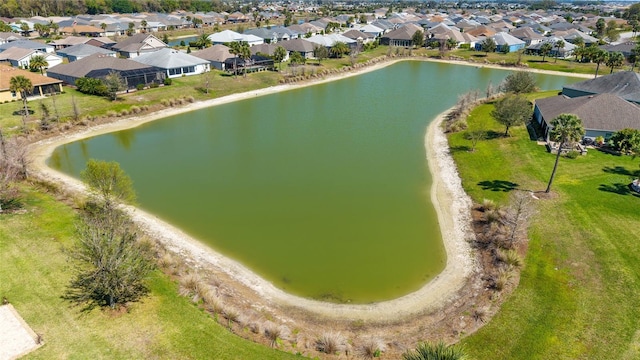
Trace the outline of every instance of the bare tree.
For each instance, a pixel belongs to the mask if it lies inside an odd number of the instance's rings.
[[[511,248],[521,239],[526,238],[526,230],[529,224],[529,220],[535,214],[532,202],[532,198],[529,192],[520,191],[516,191],[510,198],[509,206],[506,208],[502,220],[508,231],[506,235],[507,248]]]

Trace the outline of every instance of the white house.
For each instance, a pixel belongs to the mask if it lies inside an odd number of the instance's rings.
[[[62,63],[63,61],[62,57],[51,53],[47,53],[37,50],[13,47],[12,47],[0,53],[0,61],[8,61],[12,66],[25,69],[28,69],[31,59],[35,56],[39,55],[44,57],[48,64],[47,68],[55,66]]]
[[[150,53],[146,53],[132,59],[134,61],[165,70],[167,77],[172,78],[184,76],[195,75],[210,71],[210,65],[209,61],[185,53],[174,49],[166,48]]]

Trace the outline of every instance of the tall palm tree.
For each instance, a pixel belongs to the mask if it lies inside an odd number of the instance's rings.
[[[246,63],[247,59],[250,59],[251,55],[250,46],[249,48],[248,42],[244,41],[239,42],[235,41],[229,44],[230,48],[230,52],[242,61],[243,65],[243,76],[246,77]],[[236,62],[234,72],[237,77],[237,64]]]
[[[26,130],[26,119],[28,115],[27,99],[27,95],[33,91],[33,84],[29,79],[22,75],[18,75],[10,79],[10,91],[18,93],[19,92],[23,101],[24,111],[22,120],[23,124]]]
[[[632,60],[632,66],[631,71],[634,71],[635,66],[638,61],[640,58],[640,43],[639,43],[631,50]]]
[[[560,114],[550,122],[552,129],[549,133],[549,139],[559,143],[558,149],[552,173],[547,187],[545,191],[548,194],[555,176],[562,148],[566,145],[580,140],[585,133],[585,131],[580,118],[573,114]]]
[[[624,62],[624,55],[620,52],[612,52],[614,53],[609,53],[609,55],[606,60],[606,65],[610,67],[610,74],[612,74],[615,67],[617,67],[621,66]]]
[[[545,60],[545,58],[549,53],[552,50],[553,46],[551,43],[547,42],[543,43],[545,44],[542,44],[539,50],[543,57],[542,62],[546,61]]]
[[[554,63],[557,63],[557,60],[559,56],[560,50],[561,48],[562,50],[565,46],[565,44],[563,40],[559,40],[555,42],[555,46],[557,50],[556,49],[555,59]]]
[[[101,22],[100,27],[106,35],[107,24],[106,23],[102,23]]]
[[[606,62],[607,58],[608,58],[609,54],[608,52],[602,49],[596,48],[592,48],[595,49],[591,51],[590,57],[591,61],[595,62],[597,65],[595,74],[594,78],[598,77],[599,67],[602,62]]]
[[[31,68],[40,70],[41,74],[43,74],[45,68],[49,66],[48,62],[47,62],[45,57],[42,55],[36,55],[31,58],[29,66]]]

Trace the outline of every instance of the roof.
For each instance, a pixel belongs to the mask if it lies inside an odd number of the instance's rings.
[[[1,39],[5,41],[9,41],[22,40],[27,39],[20,35],[12,32],[0,32],[0,39]]]
[[[171,69],[186,66],[193,66],[205,64],[208,64],[208,61],[198,57],[190,55],[174,49],[165,48],[152,53],[143,54],[133,59],[133,61],[152,66],[164,69]]]
[[[72,26],[60,28],[60,32],[63,33],[103,33],[104,31],[100,28],[95,27],[90,25],[78,25],[80,24]]]
[[[224,62],[225,60],[234,56],[230,51],[229,47],[221,44],[217,44],[210,47],[197,51],[190,53],[192,55],[205,60],[219,62]]]
[[[74,45],[57,51],[56,53],[60,55],[78,57],[84,57],[95,54],[103,54],[107,55],[116,53],[114,51],[94,46],[82,43],[80,44]]]
[[[363,32],[359,30],[352,29],[342,34],[344,36],[351,39],[356,40],[359,38],[364,39],[362,40],[369,39],[373,39],[375,36],[369,33],[369,34]]]
[[[51,41],[49,44],[55,46],[70,46],[79,44],[83,44],[92,39],[87,37],[72,36],[68,36],[68,37],[61,39]]]
[[[640,103],[640,74],[629,71],[622,71],[616,73],[564,86],[563,89],[563,94],[566,89],[578,91],[590,94],[595,94],[608,93],[616,95],[628,101]]]
[[[279,46],[280,46],[278,42],[278,44],[270,44],[264,43],[266,44],[262,44],[251,46],[250,49],[252,55],[259,54],[257,53],[265,54],[271,56],[275,53],[275,49]]]
[[[0,64],[0,91],[7,91],[10,87],[10,78],[21,75],[29,79],[34,86],[62,83],[62,81],[45,76],[42,75],[36,72],[32,72],[20,69],[5,65]]]
[[[544,39],[544,36],[534,31],[532,28],[528,27],[522,27],[509,31],[511,35],[518,38],[522,40],[540,40]]]
[[[351,39],[340,34],[329,34],[325,35],[315,35],[307,39],[310,42],[327,47],[333,47],[336,43],[340,42],[348,44],[356,43],[356,40]]]
[[[492,36],[492,37],[496,44],[499,45],[505,45],[509,46],[514,45],[524,45],[525,43],[524,41],[517,38],[505,32],[500,32]]]
[[[11,47],[0,53],[0,61],[9,60],[20,60],[32,54],[38,50],[13,47]]]
[[[408,24],[403,26],[384,35],[383,34],[383,38],[395,39],[404,40],[412,40],[413,35],[419,30],[421,31],[423,30],[420,26],[413,24]]]
[[[61,64],[48,69],[47,71],[49,75],[58,74],[71,77],[80,78],[86,76],[90,71],[105,69],[119,71],[137,70],[150,68],[150,66],[131,60],[97,54],[95,54],[67,64]]]
[[[36,50],[39,49],[46,49],[48,48],[53,49],[53,47],[49,45],[34,41],[28,40],[17,40],[11,42],[0,45],[0,51],[3,51],[11,47],[17,47]]]
[[[294,39],[283,41],[278,42],[278,46],[279,45],[283,47],[288,51],[305,52],[313,52],[314,48],[314,43],[311,42],[304,39],[298,39]]]
[[[153,35],[145,33],[141,33],[139,34],[135,34],[123,40],[112,46],[112,48],[116,50],[121,51],[126,49],[133,50],[129,52],[134,52],[142,46],[139,44],[145,44],[149,38],[151,38],[163,44],[166,48],[168,46],[162,42],[162,41]]]
[[[620,97],[613,94],[604,93],[599,95],[572,98],[562,95],[536,100],[536,104],[546,123],[563,113],[568,113],[577,115],[581,119],[585,129],[611,131],[613,132],[628,128],[640,129],[640,107],[625,100]]]

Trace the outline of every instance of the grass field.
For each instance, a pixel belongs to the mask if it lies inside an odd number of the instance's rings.
[[[624,156],[615,156],[590,149],[587,155],[574,159],[562,158],[552,190],[553,197],[536,201],[537,213],[530,229],[530,243],[519,286],[494,319],[477,333],[463,340],[464,345],[475,359],[640,359],[640,219],[638,215],[640,195],[631,193],[627,186],[638,173],[640,159]],[[525,127],[513,128],[510,138],[497,137],[479,143],[474,153],[469,152],[470,142],[459,133],[450,136],[449,141],[466,190],[477,203],[486,198],[505,204],[511,192],[525,190],[544,191],[553,166],[554,156],[530,139]],[[469,121],[469,126],[502,134],[505,130],[489,116],[492,105],[481,105],[472,112]]]
[[[189,299],[177,296],[177,284],[159,271],[154,271],[150,279],[151,294],[141,302],[134,304],[127,314],[96,310],[89,313],[82,313],[60,298],[71,276],[70,268],[62,249],[69,247],[74,235],[74,212],[67,206],[55,200],[42,191],[29,187],[24,187],[25,213],[0,215],[0,297],[6,297],[36,333],[43,337],[45,345],[28,355],[26,359],[157,359],[290,359],[296,356],[253,343],[235,335],[216,322],[211,316],[191,303]]]

